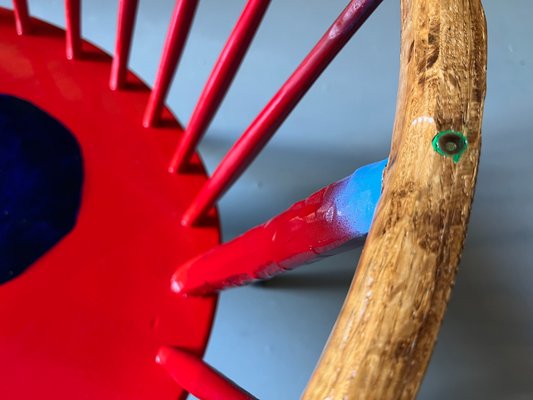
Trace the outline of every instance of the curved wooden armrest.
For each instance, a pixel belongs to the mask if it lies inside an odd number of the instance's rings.
[[[415,397],[428,364],[454,281],[463,245],[473,197],[480,150],[482,113],[486,86],[486,28],[484,14],[480,0],[402,0],[402,34],[400,79],[397,110],[389,164],[384,173],[384,190],[354,280],[325,350],[303,397],[307,399],[409,399]]]

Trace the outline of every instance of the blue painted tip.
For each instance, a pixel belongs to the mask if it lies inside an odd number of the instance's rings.
[[[344,222],[346,228],[358,236],[367,234],[371,225],[376,207],[381,195],[382,189],[382,182],[383,172],[387,164],[388,159],[373,163],[357,169],[351,177],[347,178],[347,184],[338,192],[336,202],[337,212]]]

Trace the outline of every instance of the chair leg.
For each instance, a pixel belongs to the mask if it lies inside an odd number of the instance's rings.
[[[161,347],[156,357],[156,362],[164,368],[172,379],[179,385],[193,395],[203,400],[229,399],[236,400],[248,400],[255,399],[255,397],[238,386],[233,382],[207,364],[200,358],[186,351],[179,349],[167,347]]]

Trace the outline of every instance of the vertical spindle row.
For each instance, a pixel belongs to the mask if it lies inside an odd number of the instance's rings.
[[[202,138],[217,111],[235,76],[264,16],[271,0],[249,0],[228,39],[208,79],[193,113],[169,167],[170,172],[182,171]]]
[[[226,155],[185,213],[182,218],[182,224],[188,226],[197,223],[199,219],[205,215],[219,198],[225,193],[235,180],[239,177],[255,158],[271,138],[279,127],[324,70],[380,3],[383,0],[352,0],[291,76],[256,118]]]

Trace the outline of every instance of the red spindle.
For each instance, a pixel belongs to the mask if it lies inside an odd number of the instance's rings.
[[[370,228],[376,206],[381,195],[383,171],[388,160],[384,160],[360,168],[350,177],[334,183],[318,191],[307,198],[294,204],[287,210],[264,223],[251,229],[233,240],[213,248],[181,265],[171,279],[171,287],[174,292],[184,295],[205,295],[229,287],[242,285],[257,279],[265,279],[302,265],[362,244]]]
[[[187,127],[170,164],[169,171],[173,172],[183,170],[188,161],[212,120],[229,88],[250,45],[271,0],[249,0],[222,51],[208,79]]]
[[[28,7],[27,0],[13,0],[14,13],[15,17],[16,29],[17,34],[20,35],[27,34],[30,29],[30,20],[29,11]]]
[[[187,262],[179,268],[172,278],[172,290],[183,295],[206,295],[229,287],[240,286],[258,279],[266,279],[302,265],[323,258],[331,251],[351,241],[354,246],[345,246],[346,250],[363,243],[366,232],[358,232],[350,228],[336,210],[334,197],[346,181],[341,181],[326,187],[308,198],[295,204],[286,211],[263,224],[253,228],[242,235],[207,252]]]
[[[164,46],[162,57],[156,77],[153,89],[150,95],[144,117],[143,124],[146,128],[154,125],[160,117],[168,91],[187,39],[197,6],[198,0],[177,0],[174,10]]]
[[[203,400],[229,399],[236,400],[246,400],[255,399],[255,397],[248,393],[217,371],[195,356],[185,351],[178,349],[166,347],[161,347],[156,357],[156,362],[164,367],[173,380],[184,389],[196,397]]]
[[[66,16],[66,57],[70,60],[79,58],[81,51],[81,0],[65,0]]]
[[[120,0],[119,3],[118,13],[117,34],[114,57],[111,68],[110,85],[111,90],[116,90],[123,87],[126,78],[128,63],[130,52],[133,32],[138,5],[138,0]]]
[[[255,158],[312,85],[342,48],[383,0],[352,0],[292,75],[247,129],[221,162],[216,170],[204,186],[182,218],[182,224],[191,225],[197,222],[199,218],[205,215],[218,199],[242,173]]]

